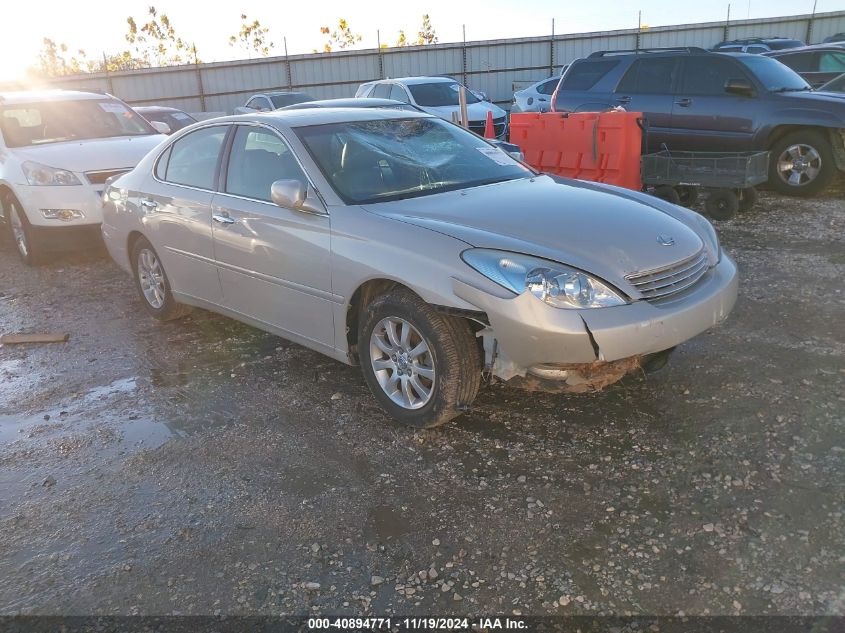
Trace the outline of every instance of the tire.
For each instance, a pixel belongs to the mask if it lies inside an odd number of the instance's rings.
[[[27,266],[38,266],[45,262],[44,250],[36,237],[25,213],[15,197],[11,193],[6,193],[2,200],[7,234],[21,261]]]
[[[431,428],[441,425],[458,416],[473,402],[479,390],[482,376],[482,361],[476,338],[467,321],[460,318],[440,314],[416,295],[406,289],[398,289],[376,297],[365,309],[358,334],[358,350],[364,378],[376,399],[385,411],[401,423],[418,428]],[[420,350],[415,357],[414,350]]]
[[[133,274],[137,291],[147,312],[157,320],[166,321],[183,317],[189,312],[189,308],[177,302],[172,294],[169,282],[160,259],[152,246],[146,238],[140,236],[134,244],[131,253]]]
[[[758,191],[753,187],[737,190],[738,202],[738,210],[741,212],[749,211],[756,203],[758,199]]]
[[[674,188],[679,198],[679,202],[682,206],[689,207],[693,206],[698,199],[699,195],[699,191],[697,187],[693,186],[679,186]]]
[[[705,208],[707,215],[716,220],[728,220],[735,216],[739,203],[736,195],[733,191],[724,189],[718,189],[713,191],[709,194],[705,203]]]
[[[668,185],[661,185],[654,188],[651,195],[676,205],[680,204],[680,198],[678,192],[672,187]]]
[[[770,155],[769,184],[779,193],[798,196],[812,196],[820,192],[830,185],[837,172],[832,149],[829,140],[825,134],[817,130],[807,129],[789,133],[772,145]]]

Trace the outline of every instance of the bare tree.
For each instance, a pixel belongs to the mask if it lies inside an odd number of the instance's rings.
[[[242,22],[240,30],[237,35],[230,36],[229,41],[229,45],[233,47],[238,45],[245,50],[250,58],[253,51],[265,57],[268,56],[274,44],[268,41],[267,35],[270,29],[263,26],[257,18],[250,23],[246,14],[241,14],[241,18]]]
[[[417,44],[421,45],[434,44],[438,42],[438,38],[430,20],[430,16],[427,14],[422,15],[422,24],[418,34]]]
[[[163,13],[159,15],[155,6],[150,6],[148,10],[149,20],[140,27],[132,16],[127,17],[128,32],[125,36],[126,41],[135,48],[135,57],[142,60],[149,65],[162,66],[180,64],[188,61],[187,56],[191,51],[191,46],[176,35],[175,29],[167,15]]]
[[[340,49],[345,49],[350,47],[357,43],[362,41],[362,35],[353,33],[348,23],[344,18],[339,18],[337,29],[333,31],[328,27],[321,27],[321,33],[329,36],[328,40],[324,45],[323,52],[331,52],[335,46]]]

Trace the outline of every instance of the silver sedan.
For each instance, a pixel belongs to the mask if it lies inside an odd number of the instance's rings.
[[[672,348],[723,320],[735,305],[738,272],[706,218],[642,193],[538,174],[473,134],[431,115],[388,110],[328,108],[231,117],[197,124],[170,137],[130,172],[111,182],[105,194],[103,237],[114,260],[132,275],[144,307],[155,319],[175,319],[192,305],[221,313],[299,343],[347,364],[358,364],[377,401],[397,420],[418,427],[441,425],[468,408],[485,380],[502,379],[569,392],[595,391],[631,372],[662,363]]]

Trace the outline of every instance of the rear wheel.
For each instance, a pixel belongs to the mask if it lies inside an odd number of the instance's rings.
[[[180,318],[189,312],[189,308],[177,302],[173,296],[168,279],[157,253],[146,238],[140,236],[134,244],[132,250],[132,262],[135,281],[137,290],[148,313],[156,319],[164,321]]]
[[[709,193],[705,205],[705,210],[710,217],[716,220],[727,220],[733,218],[738,209],[738,200],[736,194],[730,190],[717,189]]]
[[[30,266],[36,266],[43,262],[43,255],[41,246],[35,237],[31,226],[22,208],[15,197],[8,192],[2,200],[7,229],[12,242],[23,263]]]
[[[772,146],[770,154],[770,163],[769,184],[780,193],[799,196],[812,196],[826,188],[832,181],[836,172],[836,168],[830,141],[824,133],[816,130],[799,130],[787,134]]]
[[[441,425],[462,413],[476,397],[481,383],[481,358],[475,336],[466,320],[438,313],[434,308],[408,290],[398,289],[375,298],[365,309],[358,335],[358,349],[364,378],[379,404],[395,419],[402,423],[419,428],[429,428]]]

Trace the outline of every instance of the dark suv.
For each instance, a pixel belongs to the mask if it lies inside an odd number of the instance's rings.
[[[749,38],[725,41],[720,42],[714,46],[712,50],[718,52],[745,52],[755,54],[764,53],[770,51],[782,50],[805,46],[805,43],[799,40],[780,37],[771,37],[767,38]]]
[[[796,195],[812,195],[827,187],[838,170],[845,170],[845,100],[831,94],[815,93],[799,75],[776,60],[759,55],[716,53],[697,48],[598,52],[572,63],[561,79],[552,101],[553,110],[560,112],[599,111],[621,105],[627,110],[643,112],[649,124],[648,151],[658,151],[663,143],[671,150],[708,151],[734,151],[767,150],[771,151],[769,184],[781,192]]]

